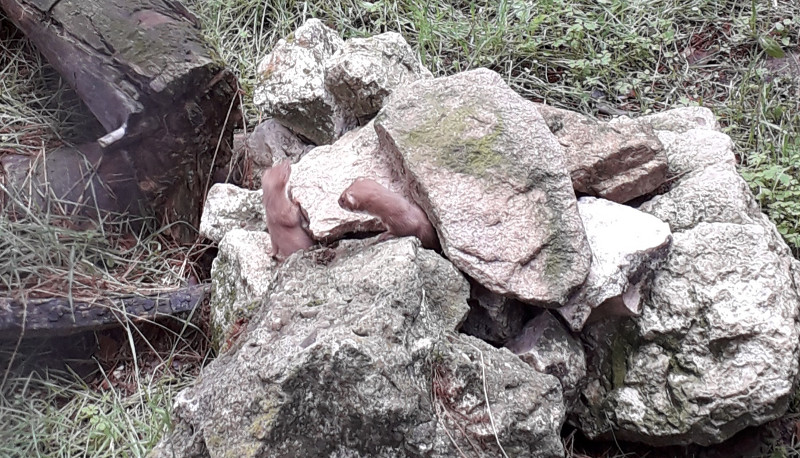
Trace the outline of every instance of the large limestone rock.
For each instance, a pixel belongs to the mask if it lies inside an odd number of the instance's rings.
[[[641,209],[664,219],[673,229],[673,244],[665,263],[657,269],[643,299],[641,317],[632,322],[604,322],[589,326],[584,335],[589,344],[590,379],[583,393],[584,405],[572,412],[571,419],[590,437],[604,436],[661,445],[694,443],[704,445],[722,442],[748,426],[762,424],[783,415],[791,401],[798,374],[798,357],[800,353],[800,294],[796,277],[797,262],[771,223],[759,213],[743,181],[736,176],[729,138],[704,125],[711,124],[696,112],[684,111],[691,118],[681,124],[669,115],[660,117],[686,129],[680,135],[667,131],[657,131],[667,149],[670,170],[679,174],[670,191],[642,205]],[[703,120],[704,128],[691,127],[699,119]]]
[[[292,194],[308,216],[309,229],[316,240],[331,241],[342,238],[345,234],[360,232],[375,232],[385,230],[379,219],[369,215],[351,212],[340,208],[338,200],[343,191],[357,178],[362,177],[371,178],[392,190],[403,193],[405,188],[393,177],[391,168],[380,149],[373,122],[363,127],[347,133],[332,145],[317,147],[303,157],[301,161],[293,166],[290,182]]]
[[[210,321],[212,333],[212,345],[217,349],[224,349],[229,340],[236,332],[238,327],[249,321],[261,305],[264,296],[269,290],[274,270],[277,266],[277,262],[270,255],[272,248],[269,234],[262,231],[251,231],[240,229],[231,229],[223,238],[219,244],[217,257],[213,261],[211,272],[212,288],[210,303]]]
[[[560,385],[554,377],[536,372],[511,353],[454,332],[467,312],[468,283],[448,261],[428,250],[421,250],[416,239],[402,238],[370,246],[364,242],[342,241],[334,258],[322,262],[311,253],[297,253],[278,269],[260,310],[234,346],[206,367],[194,386],[178,394],[173,412],[175,428],[154,450],[151,457],[225,456],[382,457],[459,457],[459,449],[478,456],[499,456],[501,446],[509,457],[563,457],[559,432],[564,414]]]
[[[532,103],[523,99],[506,85],[498,74],[482,69],[433,80],[421,80],[396,90],[377,117],[375,125],[383,148],[398,159],[412,186],[410,193],[425,211],[438,231],[445,255],[461,270],[494,292],[549,307],[564,305],[569,295],[586,279],[591,255],[579,216],[569,176],[564,165],[563,150]]]
[[[254,103],[287,127],[318,145],[331,144],[345,132],[368,122],[381,108],[385,100],[396,88],[421,78],[432,78],[431,73],[422,66],[416,54],[399,33],[390,32],[368,38],[354,38],[345,42],[332,30],[316,19],[310,19],[288,37],[279,41],[271,53],[262,60],[257,69],[261,80],[254,93]]]
[[[800,301],[789,270],[790,260],[779,255],[769,241],[769,235],[761,226],[724,223],[700,223],[695,229],[674,234],[673,248],[666,265],[657,272],[637,326],[624,332],[612,331],[619,337],[604,359],[609,362],[613,375],[605,379],[605,388],[584,397],[589,400],[589,409],[578,416],[583,430],[593,437],[609,431],[608,415],[615,427],[614,436],[619,439],[642,441],[654,445],[698,443],[704,445],[722,442],[747,426],[763,424],[782,415],[790,402],[797,373],[798,344],[797,313]],[[603,410],[602,419],[588,414],[592,408]]]
[[[694,129],[702,129],[719,131],[719,125],[713,113],[710,109],[703,107],[680,107],[665,111],[635,118],[635,121],[645,123],[651,126],[655,131],[681,133]],[[614,125],[617,123],[626,123],[630,122],[630,118],[622,116],[609,121],[609,124]]]
[[[289,37],[279,40],[272,51],[259,64],[257,69],[260,82],[254,92],[254,103],[285,126],[318,145],[330,144],[342,134],[356,125],[356,120],[352,114],[338,103],[325,88],[325,62],[344,45],[344,41],[331,29],[326,26],[318,19],[309,19]]]
[[[671,233],[668,225],[657,218],[630,207],[594,197],[581,197],[577,203],[592,251],[592,266],[586,282],[564,307],[557,309],[574,331],[580,331],[593,313],[600,319],[603,314],[635,316],[641,312],[641,290],[648,280],[652,272],[666,256],[671,240]]]
[[[265,231],[266,227],[261,190],[250,191],[231,184],[217,183],[210,188],[205,201],[199,229],[201,235],[210,239],[215,242],[220,242],[231,229],[243,229],[253,231]]]
[[[345,107],[363,124],[377,113],[383,105],[385,99],[398,87],[421,78],[432,78],[431,73],[422,66],[416,54],[399,33],[389,32],[367,38],[354,38],[347,41],[326,63],[325,86],[340,104]]]
[[[616,202],[623,203],[652,192],[667,180],[667,163],[663,147],[649,124],[632,121],[625,122],[620,120],[613,124],[598,121],[578,113],[541,104],[536,104],[549,128],[565,147],[566,164],[571,176],[574,188],[578,192],[604,198]]]
[[[733,143],[729,136],[715,130],[703,129],[692,129],[680,133],[669,131],[657,131],[658,136],[666,148],[668,156],[669,173],[671,177],[679,177],[685,174],[701,170],[712,165],[725,165],[736,166],[736,161],[733,152]]]
[[[702,222],[728,222],[740,224],[751,224],[761,219],[761,211],[746,182],[731,164],[722,163],[710,166],[687,175],[667,194],[657,196],[640,206],[640,210],[655,216],[668,223],[673,231],[683,231],[691,228]]]

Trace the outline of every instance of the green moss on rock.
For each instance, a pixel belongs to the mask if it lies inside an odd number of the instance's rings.
[[[474,105],[467,105],[450,110],[438,103],[433,103],[434,109],[427,115],[424,123],[413,128],[404,138],[407,147],[417,160],[425,160],[424,154],[439,166],[455,172],[483,178],[492,169],[509,166],[508,159],[499,153],[496,144],[503,132],[503,121],[497,113],[483,111]],[[489,133],[477,138],[466,135],[475,128],[468,121],[487,117],[487,113],[493,117],[493,125]]]

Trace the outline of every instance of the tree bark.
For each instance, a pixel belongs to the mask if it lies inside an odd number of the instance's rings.
[[[149,320],[193,310],[208,294],[210,289],[209,285],[195,285],[173,291],[150,296],[133,296],[117,298],[103,298],[93,302],[75,302],[71,304],[67,298],[32,299],[25,301],[0,297],[0,339],[17,339],[22,331],[25,338],[32,337],[68,335],[91,330],[98,330],[121,325],[122,323]]]
[[[69,199],[90,215],[97,211],[159,217],[162,223],[185,221],[197,227],[203,200],[214,170],[229,162],[233,129],[240,120],[236,79],[205,45],[195,18],[179,2],[163,0],[0,0],[0,4],[10,19],[25,33],[60,74],[76,91],[107,132],[105,136],[90,144],[48,152],[47,166],[33,173],[34,185],[51,189],[39,193]],[[196,234],[188,227],[177,225],[179,240],[186,240]],[[93,187],[93,191],[76,194],[75,190]],[[70,175],[58,173],[62,170],[81,170]]]

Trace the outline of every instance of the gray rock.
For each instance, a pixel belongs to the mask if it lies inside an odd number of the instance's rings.
[[[274,119],[269,119],[258,124],[247,138],[246,143],[248,151],[256,157],[264,157],[262,161],[256,163],[264,168],[276,163],[287,159],[294,163],[314,147],[304,142],[295,134]]]
[[[296,162],[306,153],[314,147],[305,143],[294,133],[274,119],[269,119],[260,123],[248,134],[234,134],[234,153],[248,165],[244,168],[250,175],[244,178],[256,188],[261,186],[261,175],[265,169],[271,167],[274,163],[289,159],[292,163]]]
[[[326,63],[325,86],[341,106],[345,107],[363,124],[373,117],[382,107],[384,101],[395,88],[421,78],[432,78],[431,73],[422,66],[416,54],[399,33],[388,32],[368,38],[355,38],[347,40],[344,44]]]
[[[794,280],[795,287],[799,289],[800,291],[800,261],[796,260],[797,259],[792,259],[791,268],[791,270]]]
[[[742,224],[752,224],[760,217],[761,211],[747,184],[732,165],[724,163],[710,166],[701,170],[690,173],[676,182],[668,193],[658,196],[642,204],[639,209],[669,223],[671,231],[682,231],[693,227],[702,222],[728,222]]]
[[[235,328],[247,322],[258,309],[263,301],[263,297],[269,290],[273,274],[278,264],[269,254],[272,248],[269,234],[262,231],[257,232],[238,229],[229,230],[219,244],[217,257],[213,261],[211,272],[212,284],[212,291],[209,303],[212,334],[212,344],[217,350],[225,348],[228,340],[237,332]]]
[[[608,431],[610,417],[615,426],[614,437],[659,445],[695,443],[705,445],[722,442],[746,427],[761,424],[779,417],[785,412],[791,399],[798,370],[798,310],[800,299],[789,273],[789,260],[776,254],[768,242],[768,234],[761,226],[724,223],[701,223],[693,229],[675,234],[671,255],[663,268],[657,271],[636,327],[629,333],[617,333],[628,337],[611,351],[611,367],[616,358],[617,381],[608,392],[590,404],[589,409],[603,409],[602,418],[585,415],[583,429],[591,438]]]
[[[609,320],[588,325],[583,331],[589,364],[588,382],[582,392],[582,405],[573,407],[569,418],[588,436],[639,441],[653,445],[697,444],[704,445],[722,442],[748,426],[759,425],[782,416],[790,403],[798,374],[800,293],[795,273],[797,262],[771,222],[760,212],[745,182],[736,174],[730,138],[712,129],[716,125],[703,116],[703,129],[693,127],[698,111],[685,110],[660,116],[679,129],[675,132],[657,131],[667,150],[670,170],[676,174],[672,190],[643,204],[639,208],[664,220],[673,229],[673,243],[666,262],[654,272],[653,280],[644,289],[641,317],[631,320]]]
[[[668,131],[658,131],[658,136],[665,148],[668,160],[670,177],[680,177],[691,172],[698,171],[713,165],[724,165],[735,166],[736,162],[733,150],[733,144],[729,136],[714,130],[704,129],[692,129],[680,133]]]
[[[259,313],[233,347],[206,367],[194,386],[178,394],[173,410],[175,429],[152,451],[151,457],[221,456],[388,457],[414,456],[437,457],[458,456],[458,449],[471,455],[499,456],[498,441],[510,457],[563,457],[559,432],[564,414],[560,387],[556,378],[536,372],[507,350],[496,349],[474,338],[453,333],[467,312],[468,284],[449,262],[429,250],[421,250],[416,239],[402,238],[363,248],[364,242],[342,242],[334,259],[322,262],[311,253],[296,254],[280,267]]]
[[[209,190],[204,206],[199,229],[201,235],[210,239],[215,242],[220,242],[227,232],[233,229],[244,229],[252,231],[266,231],[266,224],[264,218],[264,210],[262,202],[262,190],[250,191],[231,184],[218,183],[212,186]]]
[[[470,311],[460,330],[464,333],[475,337],[497,346],[502,346],[511,338],[520,333],[524,325],[533,314],[533,308],[524,303],[492,292],[473,281],[471,285],[471,293],[469,301]]]
[[[600,313],[634,316],[640,312],[641,289],[651,272],[667,255],[671,237],[669,226],[657,218],[630,207],[594,197],[583,197],[578,200],[578,207],[592,251],[592,263],[589,275],[578,293],[569,300],[568,304],[558,310],[574,331],[580,331],[593,312]],[[597,310],[603,304],[604,310]]]
[[[690,129],[667,145],[670,160],[675,159],[683,173],[669,192],[643,204],[640,208],[667,221],[675,232],[673,246],[666,264],[656,271],[645,298],[642,315],[634,326],[594,328],[586,335],[595,335],[592,372],[598,375],[585,389],[586,409],[576,411],[573,419],[591,438],[609,433],[608,416],[615,426],[614,437],[661,445],[697,443],[703,445],[721,442],[747,426],[758,425],[778,417],[787,409],[797,372],[799,295],[789,270],[795,262],[771,223],[761,214],[747,186],[734,170],[727,137],[712,130]],[[590,412],[603,408],[602,419]]]
[[[576,201],[563,160],[563,150],[532,103],[523,99],[506,85],[498,74],[483,68],[444,78],[417,81],[395,91],[376,119],[375,125],[383,148],[402,162],[401,170],[408,176],[405,182],[413,184],[410,193],[427,214],[439,234],[445,254],[461,270],[494,292],[549,307],[564,305],[568,296],[586,279],[591,255],[577,210]]]
[[[694,129],[719,130],[719,125],[712,111],[704,107],[679,107],[662,112],[644,116],[635,119],[636,122],[641,122],[649,124],[655,131],[670,131],[679,134]],[[625,123],[630,122],[630,118],[624,117],[620,117],[608,122],[613,125],[617,123]]]
[[[541,104],[536,105],[551,131],[565,148],[566,166],[570,173],[574,189],[578,192],[604,198],[616,202],[622,203],[652,192],[664,183],[667,177],[667,161],[661,143],[648,123],[629,121],[619,121],[613,124],[598,121],[578,113]]]
[[[292,194],[308,216],[310,232],[316,240],[332,241],[342,238],[346,233],[375,232],[385,230],[379,219],[369,215],[351,212],[340,208],[338,200],[343,191],[357,178],[362,177],[373,179],[393,191],[403,193],[405,187],[393,177],[391,168],[379,147],[378,140],[372,122],[365,126],[342,136],[335,144],[315,148],[293,166],[291,180]]]
[[[535,371],[512,353],[502,349],[496,349],[480,340],[466,335],[451,341],[440,341],[443,345],[433,348],[434,353],[442,358],[432,365],[432,379],[431,386],[434,410],[440,423],[431,451],[429,433],[412,436],[417,447],[405,450],[401,456],[452,457],[465,453],[469,456],[501,456],[539,458],[564,456],[560,433],[564,417],[564,403],[558,379]],[[458,442],[458,451],[451,445],[453,441]],[[470,441],[464,441],[464,433],[459,431],[465,431]]]
[[[257,69],[260,82],[254,92],[254,103],[270,116],[276,119],[282,124],[318,145],[328,144],[356,125],[356,119],[349,111],[338,105],[335,100],[325,88],[325,62],[343,46],[344,42],[334,31],[326,26],[318,19],[309,19],[289,37],[279,40],[271,52],[259,64]]]
[[[577,401],[581,387],[587,372],[585,354],[582,345],[549,311],[545,311],[527,323],[519,334],[507,343],[506,347],[538,372],[552,375],[558,378],[561,384],[565,400],[569,406]]]

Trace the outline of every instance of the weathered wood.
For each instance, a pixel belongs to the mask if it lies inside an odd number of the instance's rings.
[[[96,220],[104,212],[125,213],[128,208],[128,213],[140,216],[155,216],[155,212],[139,206],[139,202],[145,202],[146,198],[137,183],[130,160],[115,150],[104,152],[98,144],[92,143],[74,147],[63,147],[47,152],[44,156],[6,155],[0,159],[0,165],[5,172],[2,182],[17,200],[27,205],[31,203],[42,211],[57,206],[69,214],[81,214]],[[3,207],[5,198],[11,197],[0,192],[0,213]],[[102,177],[115,177],[113,183],[108,183]],[[138,230],[140,226],[134,223],[131,229]]]
[[[207,296],[210,290],[209,285],[195,285],[184,288],[151,296],[132,296],[117,298],[104,298],[91,302],[73,302],[72,307],[67,298],[31,299],[26,302],[16,299],[0,298],[0,340],[9,339],[17,339],[24,326],[24,337],[33,337],[67,335],[92,330],[97,330],[118,326],[123,323],[154,319],[192,310]]]
[[[198,91],[197,84],[209,83],[225,67],[210,57],[195,20],[178,2],[146,0],[0,0],[0,4],[8,16],[26,35],[76,92],[109,133],[126,124],[132,129],[140,123],[158,124],[160,119],[141,119],[153,105],[170,107],[186,94]]]
[[[0,0],[0,4],[8,16],[76,91],[108,133],[95,143],[76,147],[88,160],[76,159],[90,165],[90,176],[102,183],[99,190],[103,195],[92,201],[80,201],[87,209],[99,204],[100,210],[137,215],[157,214],[165,223],[181,220],[196,226],[199,220],[200,205],[213,170],[229,161],[234,126],[240,119],[236,98],[237,80],[212,53],[205,44],[195,19],[179,2],[160,0]],[[53,152],[61,162],[76,155],[74,151]],[[65,184],[67,188],[86,188],[86,181]],[[223,149],[214,154],[219,143]],[[36,181],[46,181],[44,175]]]

